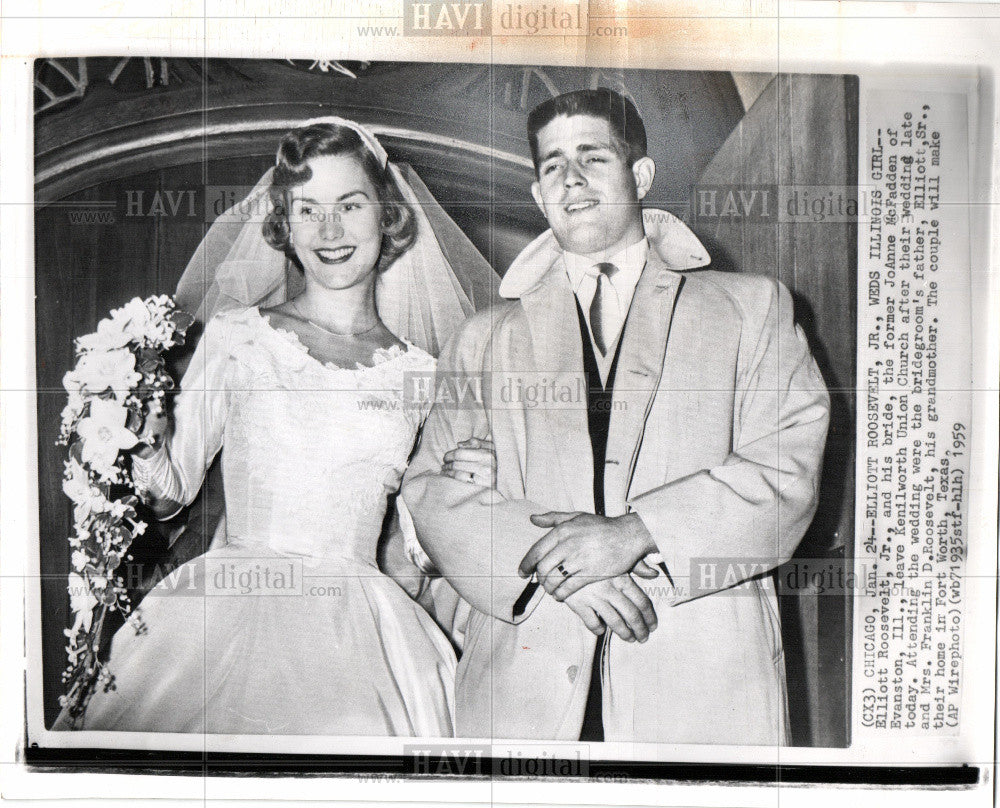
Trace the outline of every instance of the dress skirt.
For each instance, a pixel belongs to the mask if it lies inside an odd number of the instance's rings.
[[[114,678],[113,690],[97,689],[86,711],[81,729],[191,733],[332,735],[450,737],[453,733],[455,653],[434,621],[398,584],[371,564],[351,558],[319,559],[268,553],[229,545],[213,550],[174,570],[143,599],[136,618],[115,634],[107,667]]]

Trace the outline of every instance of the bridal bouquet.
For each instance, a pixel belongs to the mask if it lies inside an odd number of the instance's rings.
[[[99,657],[102,626],[109,611],[131,612],[126,588],[117,570],[134,538],[147,528],[138,517],[127,452],[140,441],[135,432],[147,414],[162,413],[166,394],[174,385],[163,360],[163,352],[181,343],[194,318],[175,307],[171,298],[165,295],[133,299],[98,323],[97,332],[75,339],[76,366],[62,379],[69,401],[62,412],[59,444],[69,447],[62,489],[73,503],[73,535],[69,537],[72,570],[67,581],[74,624],[66,630],[68,665],[63,675],[67,693],[59,701],[77,725],[97,685],[114,688],[114,679]]]

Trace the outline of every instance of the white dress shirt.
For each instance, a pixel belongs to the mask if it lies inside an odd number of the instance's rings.
[[[625,320],[640,276],[648,256],[648,243],[645,237],[601,262],[565,250],[563,254],[564,264],[570,283],[585,317],[602,383],[606,384]],[[596,292],[600,271],[597,267],[601,263],[613,263],[618,270],[614,275],[608,278],[612,299],[617,298],[617,306],[603,307],[605,314],[603,323],[604,332],[607,336],[607,353],[602,355],[594,342],[592,326],[590,320],[590,307]],[[613,319],[608,319],[609,312]]]

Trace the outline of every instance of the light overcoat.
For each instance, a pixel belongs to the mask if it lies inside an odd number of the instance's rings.
[[[555,602],[540,586],[518,614],[515,607],[527,583],[516,574],[520,559],[545,531],[530,524],[529,515],[552,510],[593,512],[593,459],[588,433],[581,339],[573,293],[549,233],[533,242],[505,278],[500,293],[512,301],[472,316],[445,347],[437,367],[437,399],[401,489],[421,544],[446,578],[434,585],[438,617],[462,646],[456,696],[459,737],[571,740],[579,738],[594,651],[603,649],[603,715],[606,740],[675,743],[780,744],[788,742],[784,662],[775,594],[762,574],[789,559],[814,515],[829,409],[829,396],[802,332],[794,323],[792,298],[780,283],[757,275],[688,270],[709,260],[698,240],[676,219],[649,220],[645,226],[652,248],[638,283],[624,329],[615,379],[605,470],[606,514],[637,512],[652,535],[667,575],[639,582],[654,602],[659,624],[646,643],[626,643],[610,633],[600,642],[564,603]],[[470,436],[493,439],[498,461],[497,493],[440,474],[443,453]]]

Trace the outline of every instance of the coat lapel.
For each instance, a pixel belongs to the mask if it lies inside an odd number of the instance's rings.
[[[531,377],[524,379],[524,384],[536,384],[540,393],[544,387],[565,400],[541,402],[533,408],[538,416],[543,419],[543,431],[558,462],[564,493],[575,510],[593,512],[593,458],[589,438],[586,405],[586,383],[583,371],[582,348],[574,295],[560,263],[556,263],[539,283],[520,297],[529,327],[535,366]]]
[[[647,416],[660,381],[671,321],[678,292],[682,282],[682,276],[668,269],[665,263],[651,253],[636,287],[622,338],[614,386],[605,471],[606,512],[610,516],[622,514]]]

